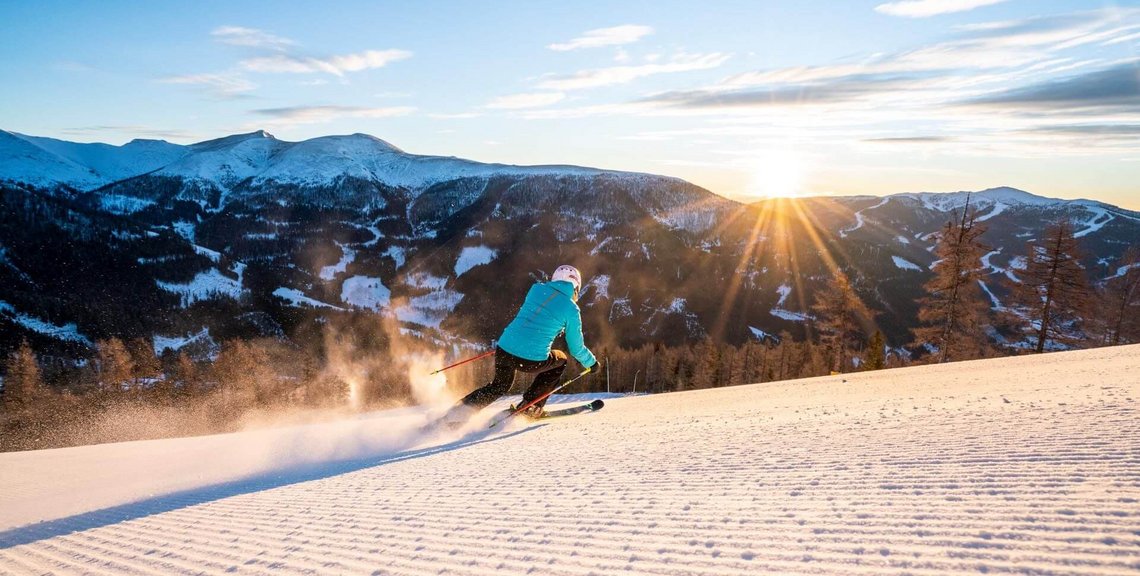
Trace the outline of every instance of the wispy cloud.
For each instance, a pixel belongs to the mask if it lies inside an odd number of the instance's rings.
[[[967,11],[1004,2],[1007,0],[904,0],[881,4],[875,7],[875,11],[888,15],[915,18],[922,18],[951,13]]]
[[[1140,59],[1070,78],[1046,81],[969,100],[966,104],[1012,108],[1032,108],[1045,107],[1055,111],[1061,109],[1086,109],[1092,107],[1124,107],[1140,113]]]
[[[589,48],[622,45],[633,43],[654,32],[652,27],[639,25],[623,25],[614,27],[591,30],[586,32],[582,35],[567,42],[548,45],[549,49],[556,51],[568,51]]]
[[[837,78],[832,81],[808,84],[764,86],[726,90],[717,88],[667,92],[644,98],[642,102],[687,108],[722,108],[743,107],[802,106],[853,101],[885,92],[913,88],[918,75],[880,74],[856,74]]]
[[[924,152],[1039,158],[1061,150],[1070,155],[1092,154],[1081,145],[1096,146],[1096,153],[1128,154],[1140,149],[1140,139],[1130,138],[1140,116],[1140,62],[1134,57],[1113,61],[1111,52],[1100,49],[1090,58],[1089,47],[1112,46],[1116,40],[1135,35],[1140,24],[1140,9],[1115,8],[958,27],[948,36],[903,52],[874,54],[836,64],[768,69],[731,75],[713,83],[649,94],[623,102],[520,111],[520,116],[530,119],[570,119],[601,116],[704,117],[709,138],[732,140],[742,145],[785,140],[787,134],[795,134],[819,146],[854,147],[867,154],[884,154],[896,147],[913,147]],[[566,91],[602,83],[609,71],[539,79],[542,88]],[[701,134],[654,132],[630,137],[639,140],[683,139],[693,143]]]
[[[911,137],[894,137],[872,138],[863,139],[863,142],[886,144],[932,144],[948,142],[952,140],[951,138],[936,136],[913,136]]]
[[[256,89],[257,85],[240,75],[232,73],[207,73],[203,74],[197,74],[173,76],[159,79],[161,83],[198,86],[206,90],[211,96],[222,99],[234,99],[248,96],[246,93]]]
[[[496,109],[518,109],[535,108],[548,106],[563,100],[566,94],[559,92],[543,92],[541,93],[527,93],[503,96],[497,97],[484,106],[487,108]]]
[[[89,137],[104,134],[119,134],[132,136],[137,138],[152,139],[165,139],[186,141],[196,139],[200,135],[184,130],[159,129],[141,125],[95,125],[89,126],[67,128],[62,130],[62,133],[70,136]]]
[[[582,71],[568,75],[557,75],[549,76],[538,84],[539,89],[558,91],[569,91],[600,87],[627,83],[636,79],[653,75],[711,69],[719,67],[730,58],[731,54],[715,53],[707,54],[679,54],[667,63],[653,63],[635,66],[616,66]]]
[[[871,104],[897,100],[910,107],[950,104],[963,100],[993,103],[995,97],[1006,98],[1027,96],[1007,87],[1042,78],[1055,78],[1063,72],[1078,72],[1096,65],[1096,60],[1075,60],[1064,57],[1065,50],[1133,33],[1140,11],[1103,10],[1052,17],[974,25],[963,29],[956,37],[900,53],[872,55],[859,62],[819,66],[782,68],[737,74],[712,85],[684,91],[674,91],[653,95],[640,101],[674,107],[711,109],[741,107],[805,106],[842,102]],[[1113,78],[1091,77],[1101,83],[1115,81],[1119,90],[1127,90],[1127,73],[1119,69]],[[994,95],[995,88],[1003,92]]]
[[[470,119],[482,117],[482,114],[475,112],[463,112],[461,113],[433,113],[427,114],[428,117],[434,119],[446,120],[465,119]]]
[[[210,33],[218,42],[229,45],[284,50],[296,44],[293,40],[268,33],[257,29],[234,26],[221,26]]]
[[[382,118],[406,116],[415,112],[415,107],[382,107],[378,108],[349,106],[328,105],[324,106],[300,106],[252,110],[253,113],[272,118],[270,125],[290,125],[323,123],[343,118]]]
[[[241,64],[245,69],[258,72],[279,73],[327,73],[340,77],[347,73],[383,67],[393,62],[410,58],[412,53],[405,50],[390,49],[392,50],[370,50],[360,53],[334,56],[322,58],[279,54],[242,60]]]

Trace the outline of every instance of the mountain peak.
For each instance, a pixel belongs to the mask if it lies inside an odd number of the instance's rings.
[[[197,149],[231,146],[247,141],[254,140],[265,140],[278,141],[273,135],[264,130],[259,130],[248,133],[236,134],[216,139],[201,142],[193,144],[189,147]]]
[[[356,138],[367,139],[390,149],[395,152],[404,153],[403,150],[387,141],[371,135],[362,133],[355,133],[350,136]]]
[[[972,193],[976,196],[1006,203],[1015,204],[1042,205],[1063,202],[1060,199],[1048,198],[1040,196],[1015,188],[1005,186],[1001,187],[992,188]]]

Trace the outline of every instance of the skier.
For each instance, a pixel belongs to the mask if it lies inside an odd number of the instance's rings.
[[[494,378],[491,382],[467,395],[445,419],[453,422],[466,417],[490,404],[510,390],[517,372],[537,373],[535,379],[523,395],[521,407],[556,388],[568,360],[565,352],[550,348],[558,335],[564,332],[569,351],[582,366],[589,370],[598,365],[595,356],[584,344],[580,311],[577,301],[581,284],[581,274],[574,266],[561,265],[554,271],[550,282],[536,284],[531,287],[520,310],[504,330],[496,346]],[[544,413],[545,398],[519,414],[534,419],[541,418]]]

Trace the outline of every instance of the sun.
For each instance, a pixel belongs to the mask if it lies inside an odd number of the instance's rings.
[[[752,165],[752,171],[746,194],[754,198],[797,198],[804,192],[804,179],[807,167],[804,157],[792,150],[765,150],[758,155]]]

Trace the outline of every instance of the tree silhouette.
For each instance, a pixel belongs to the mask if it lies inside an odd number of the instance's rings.
[[[828,370],[842,372],[847,368],[853,350],[861,346],[865,340],[867,331],[863,327],[871,324],[872,313],[854,291],[846,274],[836,270],[826,289],[817,293],[813,310],[816,314],[815,326],[821,335],[821,342],[827,347],[828,357],[826,362]],[[811,350],[805,348],[803,363],[810,362]]]
[[[916,345],[929,345],[938,363],[983,356],[987,341],[984,331],[988,309],[978,282],[981,277],[981,259],[988,248],[979,240],[986,228],[976,223],[977,213],[970,209],[968,196],[960,220],[947,222],[939,237],[936,252],[939,259],[933,267],[934,277],[923,286],[928,295],[920,301],[918,318],[922,325],[914,330]]]
[[[1042,353],[1048,341],[1055,341],[1072,344],[1079,340],[1078,334],[1082,323],[1089,313],[1090,291],[1084,270],[1079,261],[1080,253],[1071,222],[1064,220],[1048,227],[1042,240],[1029,243],[1026,269],[1020,275],[1022,280],[1015,292],[1015,298],[1035,336],[1035,353]]]

